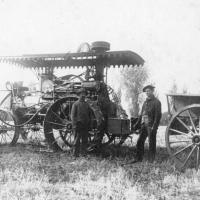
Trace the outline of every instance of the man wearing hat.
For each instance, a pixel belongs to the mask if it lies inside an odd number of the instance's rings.
[[[74,156],[79,156],[81,150],[82,155],[86,153],[86,151],[88,143],[88,131],[90,126],[91,114],[91,108],[90,108],[88,103],[85,100],[86,92],[84,89],[80,89],[78,93],[79,93],[79,99],[73,104],[71,112],[72,125],[75,132],[75,137],[74,152]]]
[[[136,159],[132,162],[138,162],[142,161],[144,153],[144,146],[146,138],[148,137],[149,141],[149,146],[148,161],[153,162],[155,158],[156,150],[156,136],[161,117],[161,103],[154,95],[154,89],[155,87],[151,85],[148,85],[143,88],[143,92],[145,92],[147,97],[142,107],[142,110],[138,120],[137,121],[133,128],[134,130],[140,129],[140,133],[139,138],[138,137],[136,148],[137,148],[136,155]]]

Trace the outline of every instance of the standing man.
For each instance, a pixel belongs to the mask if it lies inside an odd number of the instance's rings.
[[[156,136],[161,117],[161,104],[159,100],[154,96],[154,89],[155,87],[151,85],[148,85],[143,88],[143,92],[145,92],[147,97],[142,107],[141,116],[140,114],[139,118],[134,126],[134,130],[140,129],[140,133],[139,138],[138,137],[136,148],[137,148],[136,155],[136,159],[131,163],[140,162],[141,162],[143,158],[144,154],[144,146],[146,138],[148,137],[149,141],[149,149],[148,158],[149,162],[153,162],[155,160],[156,148]]]
[[[90,126],[91,114],[91,110],[88,103],[85,100],[86,93],[84,89],[81,89],[79,92],[80,95],[78,100],[73,104],[71,112],[72,125],[75,132],[75,141],[74,152],[74,156],[78,157],[81,150],[81,153],[85,156],[88,143],[88,131]]]

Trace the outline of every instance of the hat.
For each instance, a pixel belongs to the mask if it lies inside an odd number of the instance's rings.
[[[151,89],[152,91],[155,87],[152,85],[147,85],[143,88],[143,92],[145,92],[146,89]]]

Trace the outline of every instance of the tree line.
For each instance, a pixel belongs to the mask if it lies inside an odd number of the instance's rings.
[[[125,96],[125,100],[128,108],[127,109],[128,114],[129,112],[130,117],[137,117],[139,114],[141,105],[144,100],[144,96],[140,95],[144,86],[148,81],[149,83],[149,72],[147,67],[145,66],[141,66],[143,67],[126,68],[122,69],[121,72],[121,86],[117,93],[118,97],[121,102],[122,93],[122,91]],[[173,80],[168,92],[171,93],[178,93],[178,89],[182,94],[187,94],[188,90],[186,86],[183,87],[182,90],[179,90],[178,86],[175,80]],[[168,116],[168,112],[163,112],[160,124],[163,125],[167,125],[169,120]],[[155,90],[155,96],[158,96],[158,94]]]

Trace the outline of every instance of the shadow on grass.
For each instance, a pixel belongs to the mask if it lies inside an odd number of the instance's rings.
[[[102,148],[98,151],[89,152],[87,156],[82,158],[86,158],[95,157],[98,159],[111,160],[116,160],[114,159],[121,160],[127,160],[134,159],[136,152],[136,148],[132,146],[126,145],[119,146],[111,144]],[[42,145],[27,144],[21,143],[17,144],[13,146],[7,145],[0,145],[0,154],[8,154],[13,152],[16,153],[23,153],[25,154],[29,152],[38,154],[43,155],[52,155],[49,157],[60,157],[57,155],[65,155],[65,158],[71,159],[75,159],[73,156],[71,151],[63,152],[54,152],[46,147]],[[157,147],[156,162],[160,163],[168,160],[169,156],[165,147]],[[145,146],[145,151],[144,160],[148,159],[147,158],[148,152],[148,148],[149,147]]]
[[[105,177],[109,174],[117,171],[124,170],[124,176],[130,180],[134,182],[139,182],[145,184],[149,182],[153,179],[158,180],[162,180],[166,174],[174,174],[175,170],[174,166],[171,160],[169,160],[169,156],[165,147],[157,147],[157,152],[156,159],[154,163],[148,163],[147,159],[148,151],[147,145],[145,148],[145,154],[143,162],[129,165],[121,165],[127,162],[134,158],[136,149],[134,147],[126,145],[120,146],[110,145],[102,149],[97,153],[91,153],[84,157],[81,156],[77,158],[73,157],[71,152],[58,152],[38,151],[40,147],[28,144],[18,144],[15,146],[0,146],[0,160],[3,165],[8,165],[13,167],[16,165],[24,166],[24,168],[29,169],[37,174],[45,173],[48,178],[49,182],[53,183],[60,182],[76,182],[81,177],[89,175],[91,179],[97,180],[103,176]],[[9,156],[17,160],[8,160],[4,163],[5,158],[9,158]],[[152,175],[148,179],[148,174]]]
[[[101,149],[100,153],[98,154],[104,158],[109,158],[115,159],[115,158],[119,159],[123,159],[127,160],[132,159],[135,157],[136,153],[136,147],[131,147],[127,145],[119,146],[114,145],[110,145],[106,147]],[[158,162],[162,162],[168,160],[169,156],[165,147],[157,147],[156,161]],[[148,153],[148,149],[147,144],[145,147],[145,150],[144,161],[147,157]]]

